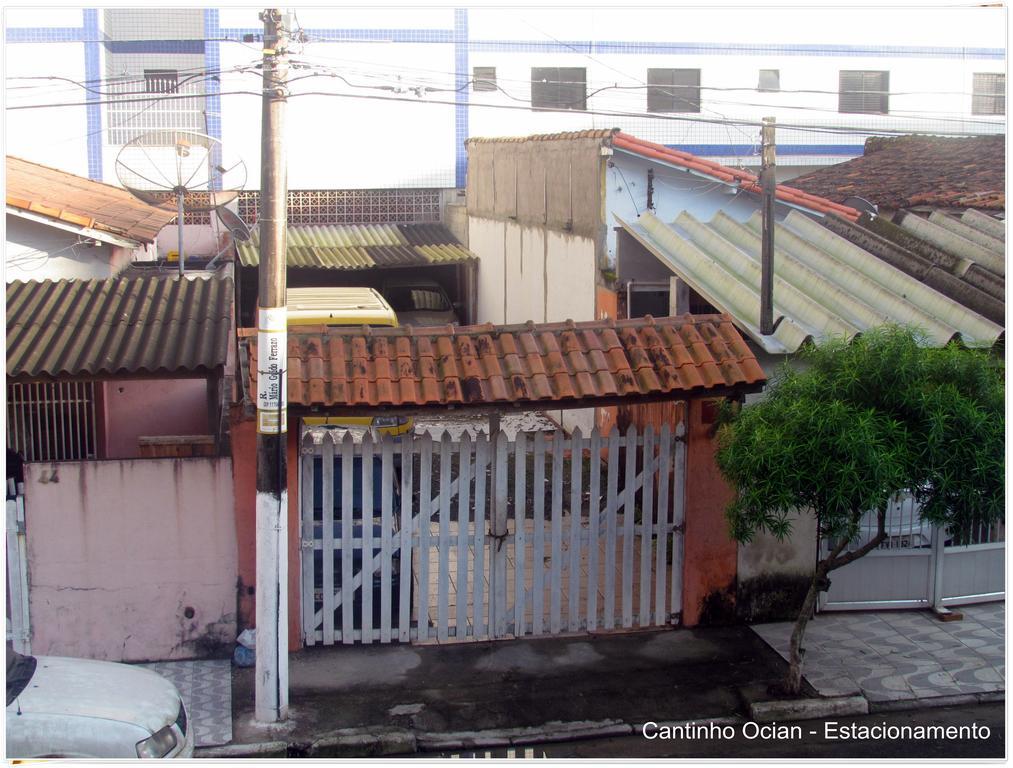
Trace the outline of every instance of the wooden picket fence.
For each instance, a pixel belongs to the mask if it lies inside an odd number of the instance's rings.
[[[682,424],[673,432],[667,424],[656,434],[654,430],[583,434],[520,433],[511,441],[505,435],[433,439],[428,435],[355,441],[348,433],[338,441],[331,432],[305,434],[302,445],[300,497],[302,527],[303,632],[306,643],[441,642],[591,632],[669,624],[680,615],[685,452]]]

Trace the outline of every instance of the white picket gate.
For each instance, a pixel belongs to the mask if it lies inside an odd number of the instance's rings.
[[[303,632],[306,645],[363,642],[478,640],[667,625],[680,615],[685,451],[681,424],[676,435],[666,424],[657,435],[653,431],[601,434],[521,433],[512,441],[504,434],[433,441],[429,435],[356,441],[348,434],[338,441],[331,432],[305,434],[302,442],[300,495],[302,540]]]

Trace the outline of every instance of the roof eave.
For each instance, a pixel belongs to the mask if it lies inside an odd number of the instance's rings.
[[[7,205],[6,210],[7,214],[17,216],[21,218],[76,234],[87,238],[101,241],[111,245],[127,248],[132,250],[154,242],[154,240],[136,240],[94,228],[77,225],[58,219],[53,218]]]

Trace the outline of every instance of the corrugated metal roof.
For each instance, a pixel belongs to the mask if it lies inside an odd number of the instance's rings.
[[[833,336],[852,336],[870,327],[887,323],[911,324],[922,328],[934,344],[943,345],[958,335],[970,346],[992,346],[1003,333],[1002,327],[990,321],[881,260],[800,213],[793,211],[775,229],[774,334],[766,337],[759,332],[760,238],[762,217],[758,211],[743,225],[721,211],[706,225],[684,211],[670,226],[648,212],[632,223],[619,221],[625,229],[715,307],[730,314],[739,326],[768,353],[793,353],[808,339],[820,340]]]
[[[288,230],[287,265],[292,268],[304,268],[356,270],[380,267],[458,263],[478,258],[458,241],[445,226],[429,224],[408,225],[402,224],[290,226]],[[240,264],[250,268],[259,265],[259,230],[255,229],[249,241],[237,243]]]
[[[1000,325],[1005,324],[1004,279],[987,270],[946,251],[940,249],[878,216],[863,215],[857,222],[852,223],[834,216],[825,217],[821,222],[825,227],[978,314]]]
[[[226,278],[187,278],[150,276],[101,280],[17,281],[6,284],[7,377],[109,376],[119,374],[176,373],[206,371],[224,365],[229,343],[233,297],[233,280]]]
[[[35,213],[82,227],[102,230],[142,243],[152,243],[161,229],[176,218],[176,214],[148,205],[122,189],[8,155],[6,159],[6,204],[17,209]]]
[[[410,408],[520,404],[542,407],[625,398],[655,398],[669,394],[696,394],[740,388],[754,389],[765,381],[764,372],[728,316],[687,317],[493,326],[370,329],[368,334],[360,330],[326,327],[290,329],[288,337],[289,403],[339,410],[382,406]],[[250,351],[250,396],[255,392],[256,334],[245,329],[241,333]]]

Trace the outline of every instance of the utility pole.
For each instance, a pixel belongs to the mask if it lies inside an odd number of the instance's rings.
[[[776,186],[775,169],[775,117],[764,117],[761,132],[762,149],[761,153],[762,167],[761,173],[762,201],[761,277],[760,298],[760,332],[764,335],[773,335],[773,316],[774,234],[775,223],[774,216],[774,207]]]
[[[257,365],[256,586],[256,648],[255,719],[262,722],[276,722],[288,718],[287,523],[288,507],[287,478],[287,338],[286,275],[287,180],[284,150],[284,111],[286,103],[288,66],[286,58],[288,23],[278,9],[266,9],[260,17],[264,24],[261,178],[260,242]]]

